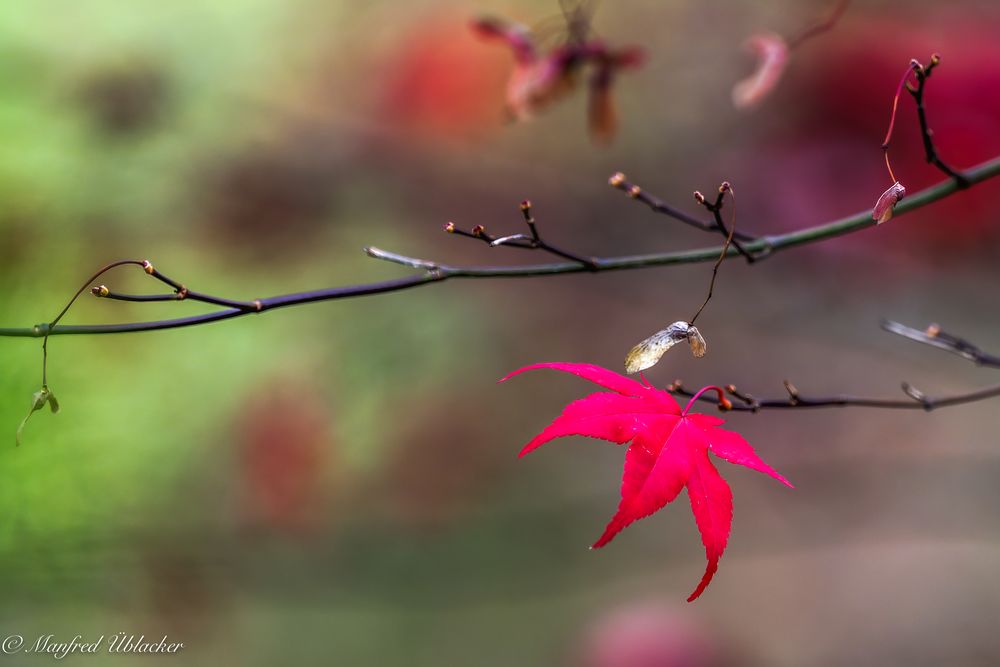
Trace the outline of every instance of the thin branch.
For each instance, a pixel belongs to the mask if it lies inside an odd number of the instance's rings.
[[[625,175],[621,172],[617,172],[609,178],[609,185],[624,192],[634,199],[646,205],[655,212],[666,215],[695,228],[708,232],[716,232],[718,227],[715,221],[705,221],[677,209],[656,197],[648,193],[637,185],[628,181]],[[756,237],[743,233],[738,233],[733,237],[738,241],[756,241]]]
[[[913,385],[903,382],[902,387],[910,399],[876,398],[844,395],[834,396],[804,396],[797,394],[795,398],[775,398],[753,399],[753,404],[741,403],[733,403],[722,411],[757,412],[763,410],[808,408],[877,408],[885,410],[921,410],[928,411],[966,403],[973,403],[1000,396],[1000,385],[994,385],[962,394],[954,394],[933,397],[914,393]],[[671,386],[670,391],[680,396],[690,397],[695,395],[682,386]],[[710,396],[699,396],[698,401],[718,404],[717,400]]]
[[[818,408],[833,407],[864,407],[886,409],[918,409],[929,411],[939,408],[975,402],[1000,396],[1000,385],[993,385],[969,392],[932,397],[907,382],[901,382],[901,388],[907,399],[878,398],[843,395],[828,397],[804,397],[789,380],[783,382],[788,397],[760,399],[739,390],[732,384],[726,386],[726,392],[738,399],[741,403],[733,404],[720,395],[718,400],[687,390],[681,380],[675,380],[666,390],[678,395],[716,404],[722,412],[731,410],[754,412],[764,409]],[[881,325],[884,330],[921,343],[949,351],[982,366],[1000,367],[1000,358],[981,351],[979,347],[964,339],[944,332],[936,325],[931,325],[923,332],[892,321],[883,320]]]
[[[47,351],[48,339],[54,328],[88,286],[105,273],[115,268],[126,265],[135,264],[142,266],[144,264],[135,260],[120,260],[111,263],[103,267],[96,272],[78,289],[52,321],[44,325],[44,332],[39,335],[43,335],[43,354],[42,387],[43,391],[47,389]],[[38,325],[33,329],[37,329],[42,325]]]
[[[125,294],[112,291],[105,285],[101,285],[92,288],[91,291],[94,296],[107,299],[130,302],[139,302],[146,303],[151,302],[174,301],[180,300],[178,293],[141,295]]]
[[[709,208],[715,215],[721,230],[726,231],[725,227],[721,220],[721,212],[722,201],[727,191],[733,198],[734,204],[733,225],[726,235],[726,239],[719,256],[714,265],[706,297],[695,314],[689,321],[689,325],[693,326],[698,318],[713,296],[713,292],[719,269],[726,257],[736,229],[735,208],[735,195],[729,182],[724,182],[720,187],[716,203]],[[704,197],[700,192],[696,192],[695,197],[702,203],[709,207]]]
[[[573,261],[590,271],[597,271],[598,267],[594,258],[580,255],[563,249],[545,241],[541,238],[534,219],[531,213],[531,202],[525,199],[520,205],[520,209],[531,235],[516,234],[500,237],[495,237],[487,233],[484,225],[477,225],[469,232],[460,229],[453,222],[449,222],[443,227],[446,232],[484,241],[492,247],[504,246],[522,248],[532,250],[540,250],[559,257]]]
[[[924,96],[926,83],[935,67],[939,64],[941,59],[938,54],[933,54],[927,66],[916,67],[917,87],[906,86],[908,90],[914,99],[917,111],[925,153],[926,161],[936,167],[945,174],[954,179],[962,189],[970,185],[965,176],[948,165],[940,158],[933,140],[933,133],[928,124],[924,102]]]
[[[796,36],[788,40],[788,49],[791,50],[799,46],[806,41],[831,30],[838,22],[850,4],[850,0],[838,0],[836,4],[827,16],[823,19],[806,28]]]
[[[253,311],[236,308],[231,308],[186,318],[117,324],[56,326],[52,323],[43,323],[29,328],[0,328],[0,336],[17,337],[44,337],[48,335],[115,334],[194,326],[287,306],[397,291],[454,278],[504,278],[531,277],[599,271],[626,270],[712,261],[717,260],[723,246],[712,247],[687,251],[599,258],[593,258],[593,269],[575,261],[571,262],[517,266],[483,266],[465,267],[446,265],[378,250],[369,253],[378,258],[413,266],[423,263],[434,266],[418,274],[398,279],[276,296],[259,300],[260,308]],[[788,233],[761,237],[744,244],[746,251],[756,255],[807,245],[876,226],[869,208],[862,212],[831,222]],[[897,216],[916,210],[949,196],[961,188],[955,179],[949,179],[919,192],[900,202],[895,209]],[[963,172],[966,181],[971,185],[1000,176],[1000,156]],[[731,247],[725,255],[734,257],[738,251]],[[84,285],[84,290],[96,277]]]
[[[937,324],[932,324],[923,330],[915,329],[894,321],[883,320],[880,325],[884,330],[917,342],[950,352],[968,360],[980,366],[1000,368],[1000,356],[985,353],[977,346],[965,339],[945,332]]]
[[[796,392],[784,398],[772,398],[758,399],[739,391],[732,385],[727,386],[727,392],[740,399],[741,403],[731,403],[723,407],[716,398],[708,395],[698,396],[699,401],[720,405],[720,411],[757,412],[764,409],[810,409],[836,407],[861,407],[883,409],[914,409],[928,411],[945,407],[976,402],[1000,396],[1000,385],[993,385],[977,390],[964,393],[931,397],[924,394],[905,381],[901,386],[908,399],[896,399],[843,395],[820,397],[805,396]],[[685,397],[693,397],[695,393],[685,388],[679,379],[666,388],[672,393]]]
[[[715,227],[726,240],[725,249],[731,244],[749,263],[753,263],[755,259],[754,255],[748,252],[727,228],[722,217],[723,200],[726,194],[730,190],[728,182],[724,182],[722,187],[720,187],[716,198],[714,202],[710,202],[699,191],[694,193],[695,199],[712,213]],[[734,222],[733,226],[735,232],[735,192],[729,192],[733,196],[734,206]]]

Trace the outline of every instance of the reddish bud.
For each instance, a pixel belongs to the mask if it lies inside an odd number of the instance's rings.
[[[609,179],[608,183],[613,187],[621,187],[625,181],[626,177],[624,173],[620,172],[615,172]]]
[[[475,236],[479,237],[485,234],[486,228],[482,225],[477,225],[472,228],[471,233]]]

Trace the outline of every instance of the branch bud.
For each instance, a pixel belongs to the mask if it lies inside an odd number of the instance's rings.
[[[613,187],[619,188],[625,183],[626,177],[624,173],[620,172],[617,172],[609,178],[609,184]]]
[[[152,264],[147,260],[143,260],[142,266],[144,271],[151,276],[155,270]]]
[[[798,390],[788,379],[782,381],[785,388],[788,393],[792,403],[797,403],[799,399],[799,395]]]
[[[628,195],[633,198],[638,198],[642,192],[640,187],[637,185],[633,185],[628,188]]]
[[[480,224],[473,227],[471,231],[472,235],[477,237],[481,237],[485,234],[486,230],[485,226]]]
[[[103,285],[96,286],[91,289],[92,294],[97,297],[107,297],[110,292],[106,286],[102,284]]]
[[[526,199],[521,202],[520,207],[524,220],[531,226],[534,222],[531,212],[532,206],[531,201]]]
[[[448,233],[454,233],[456,228],[454,223],[450,221],[443,225],[443,230]]]
[[[704,204],[706,200],[705,199],[704,195],[699,191],[695,191],[693,194],[695,201],[700,204]]]

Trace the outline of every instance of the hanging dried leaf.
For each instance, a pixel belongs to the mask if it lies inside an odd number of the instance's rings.
[[[707,347],[704,339],[696,327],[684,321],[678,321],[649,337],[638,344],[628,353],[625,362],[626,372],[630,374],[644,370],[653,366],[658,362],[665,352],[679,342],[687,341],[694,356],[699,358],[705,355]]]
[[[895,206],[905,195],[906,189],[897,181],[880,196],[872,212],[872,218],[880,225],[892,218]]]

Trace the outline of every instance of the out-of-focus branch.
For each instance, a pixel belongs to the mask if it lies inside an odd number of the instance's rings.
[[[920,343],[948,351],[981,366],[1000,368],[1000,356],[985,353],[977,346],[965,339],[943,331],[937,324],[932,324],[923,330],[915,329],[894,321],[884,320],[881,324],[882,328],[887,331]]]

